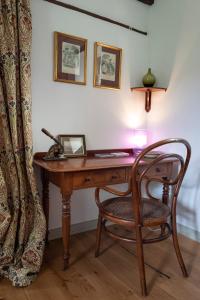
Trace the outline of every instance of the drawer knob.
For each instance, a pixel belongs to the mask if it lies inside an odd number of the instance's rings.
[[[112,178],[113,179],[117,179],[119,177],[116,175],[112,175],[111,179]]]
[[[88,177],[86,179],[85,177],[85,182],[90,182],[92,180],[90,179],[92,178]]]
[[[156,167],[156,172],[159,172],[157,173],[161,172],[160,168],[158,167]]]

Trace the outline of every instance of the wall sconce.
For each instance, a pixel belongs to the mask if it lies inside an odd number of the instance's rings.
[[[145,129],[134,129],[133,136],[133,143],[134,151],[136,154],[136,155],[140,153],[145,146],[147,146],[148,141],[147,130]]]

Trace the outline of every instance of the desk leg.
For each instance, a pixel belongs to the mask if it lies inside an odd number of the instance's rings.
[[[162,202],[167,205],[168,204],[169,196],[169,185],[165,184],[163,184],[163,189]],[[163,225],[165,224],[161,225],[161,234],[164,235],[165,233],[165,225]],[[162,178],[166,180],[167,180],[167,177]]]
[[[48,237],[49,233],[48,229],[49,221],[49,181],[48,174],[43,168],[42,173],[42,182],[43,186],[42,199],[43,208],[46,220],[46,225],[47,229],[46,234],[46,243],[48,243]]]
[[[70,231],[71,215],[70,202],[71,194],[62,194],[62,236],[63,240],[64,256],[64,270],[68,268],[69,264],[70,252],[69,250],[70,246]]]
[[[162,202],[167,205],[168,204],[169,196],[169,185],[165,184],[163,184],[163,189]],[[165,177],[164,179],[166,180],[168,178]]]

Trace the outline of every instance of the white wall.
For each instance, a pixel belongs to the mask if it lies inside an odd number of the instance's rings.
[[[163,138],[172,137],[184,137],[191,143],[192,149],[192,160],[186,177],[184,181],[179,208],[179,223],[200,231],[200,211],[199,207],[200,187],[200,153],[199,149],[200,145],[199,135],[200,127],[200,119],[199,115],[200,109],[200,77],[199,73],[200,67],[200,60],[199,56],[200,50],[200,0],[160,0],[155,2],[155,4],[150,10],[149,18],[150,44],[150,64],[157,79],[157,85],[167,87],[168,89],[165,95],[161,94],[153,95],[153,106],[151,112],[148,114],[147,125],[153,141]]]
[[[129,90],[131,86],[140,84],[140,80],[146,71],[149,58],[149,42],[147,37],[84,15],[54,5],[41,0],[32,0],[33,32],[32,71],[33,128],[34,152],[46,151],[53,142],[41,133],[41,128],[44,127],[54,134],[86,134],[87,149],[115,148],[130,147],[130,133],[133,127],[144,127],[146,115],[144,109],[143,95],[132,94]],[[58,31],[88,39],[87,86],[53,82],[53,31]],[[117,91],[93,88],[93,46],[95,41],[100,41],[112,45],[123,48],[122,71],[122,82],[121,89]],[[94,0],[68,0],[67,2],[131,25],[143,30],[147,30],[146,20],[149,7],[134,0],[104,0],[100,1]],[[72,197],[72,223],[77,223],[97,218],[97,213],[94,201],[94,191],[90,189],[75,192]],[[61,199],[58,189],[51,187],[50,192],[51,201],[50,218],[50,228],[55,228],[60,226]]]

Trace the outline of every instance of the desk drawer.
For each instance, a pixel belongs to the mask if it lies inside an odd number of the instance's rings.
[[[154,166],[148,171],[147,175],[156,176],[160,177],[161,176],[166,176],[170,173],[169,172],[168,164],[159,164],[161,165]]]
[[[163,163],[161,164],[156,165],[158,166],[153,166],[147,173],[147,175],[158,177],[169,176],[171,168],[171,165],[167,163]],[[143,167],[142,166],[141,171],[144,170],[145,167]]]
[[[125,168],[116,168],[114,169],[107,170],[91,171],[75,173],[73,177],[73,185],[74,189],[79,188],[95,187],[99,186],[112,184],[121,183],[125,182],[126,178],[125,173],[126,175]]]
[[[157,177],[161,178],[160,177],[168,176],[172,173],[169,173],[172,171],[172,167],[171,163],[169,163],[165,162],[167,163],[158,164],[157,166],[153,166],[148,172],[147,175]],[[139,171],[140,169],[140,173],[147,167],[143,166],[140,166]],[[131,167],[128,171],[128,178],[130,178],[131,172]]]

